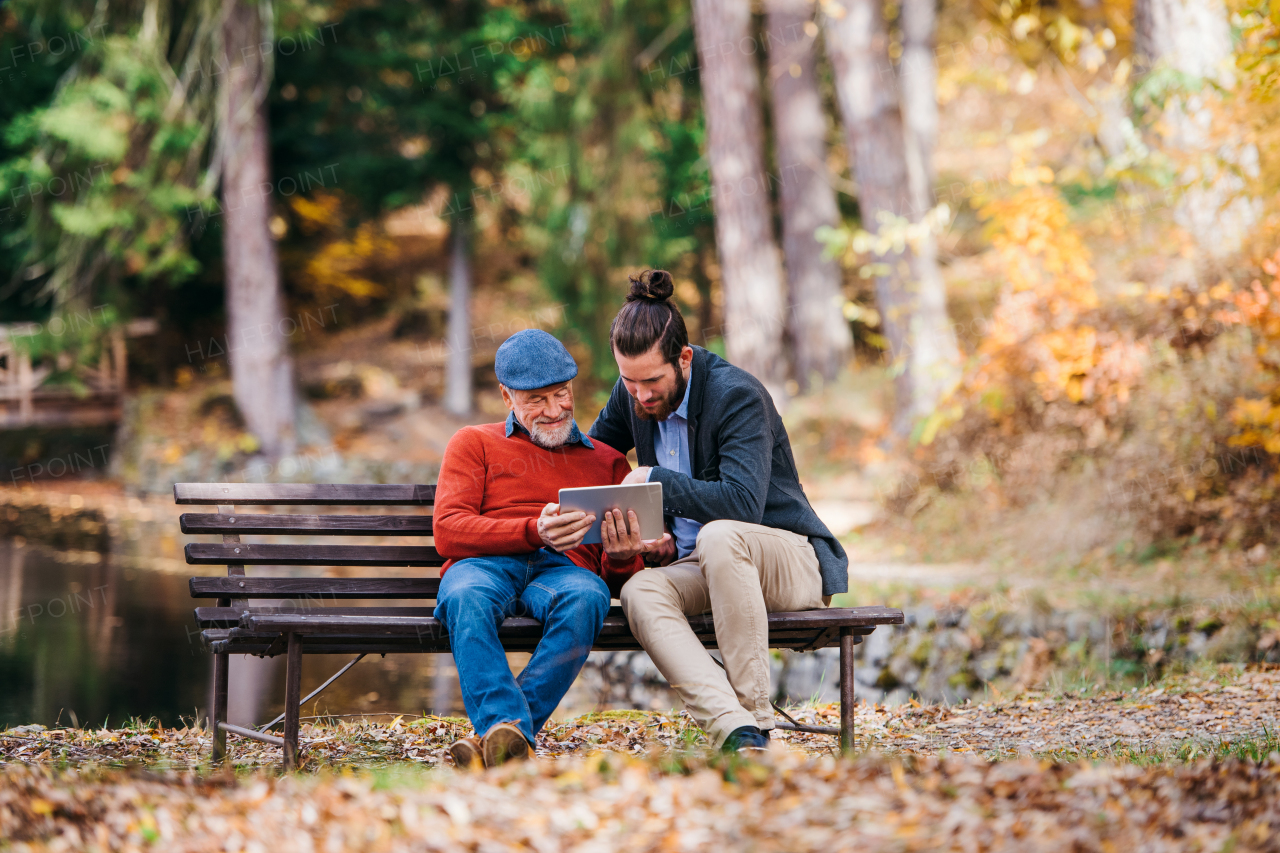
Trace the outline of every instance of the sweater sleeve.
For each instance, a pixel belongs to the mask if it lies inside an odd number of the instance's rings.
[[[479,436],[472,430],[464,429],[457,432],[447,445],[437,483],[433,533],[435,546],[442,556],[455,559],[471,557],[525,553],[541,547],[542,543],[537,533],[537,519],[494,519],[481,514],[487,477],[483,446]]]

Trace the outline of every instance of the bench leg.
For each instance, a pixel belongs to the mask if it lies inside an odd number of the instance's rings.
[[[284,769],[288,771],[296,770],[298,763],[300,716],[300,681],[302,661],[302,639],[297,633],[289,633],[287,640],[287,654],[284,731],[283,735]]]
[[[840,745],[842,751],[851,751],[854,746],[855,712],[854,657],[856,638],[851,629],[842,628],[840,638],[840,693],[841,697],[840,728]]]
[[[220,725],[226,721],[228,698],[229,664],[229,655],[225,653],[214,654],[213,690],[211,724],[213,740],[212,745],[212,760],[215,766],[222,764],[226,758],[227,735]]]

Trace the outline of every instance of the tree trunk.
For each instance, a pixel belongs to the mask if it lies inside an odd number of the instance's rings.
[[[1134,50],[1148,67],[1163,62],[1179,72],[1197,79],[1218,79],[1223,61],[1231,55],[1231,38],[1226,9],[1222,0],[1135,0],[1134,15]]]
[[[908,220],[917,222],[932,208],[926,164],[919,146],[910,151],[887,48],[888,38],[879,0],[843,0],[843,11],[827,16],[827,48],[834,67],[836,88],[858,192],[863,227],[872,233],[904,228]],[[935,243],[928,233],[878,258],[881,270],[876,279],[876,292],[895,376],[894,432],[906,436],[918,419],[932,413],[942,395],[954,385],[959,363],[954,331],[947,319],[944,288],[937,268]]]
[[[936,205],[934,194],[935,172],[933,160],[938,130],[935,0],[903,0],[900,17],[904,43],[901,70],[902,87],[901,100],[904,128],[904,149],[912,200],[910,219],[919,224]],[[915,246],[914,273],[917,290],[912,343],[915,360],[915,418],[926,416],[934,411],[939,400],[954,388],[959,379],[960,363],[958,345],[947,312],[945,286],[937,262],[937,244],[932,230],[923,228]]]
[[[848,360],[852,343],[849,328],[842,315],[841,274],[836,260],[823,258],[823,246],[814,235],[820,226],[836,227],[839,222],[835,193],[828,180],[825,169],[827,124],[818,89],[815,68],[814,37],[804,29],[813,22],[813,6],[810,0],[767,0],[769,75],[771,85],[784,258],[791,302],[789,316],[795,375],[801,388],[807,388],[813,375],[830,382]]]
[[[1174,210],[1175,221],[1195,239],[1203,251],[1216,258],[1235,253],[1262,212],[1260,202],[1248,195],[1245,179],[1258,175],[1258,151],[1253,144],[1237,142],[1216,149],[1211,133],[1213,114],[1209,101],[1217,95],[1207,86],[1170,99],[1164,111],[1165,142],[1189,155],[1178,179],[1183,191]],[[1168,67],[1186,76],[1193,85],[1202,81],[1231,86],[1231,74],[1227,64],[1233,51],[1226,7],[1221,0],[1135,0],[1135,50],[1140,68]]]
[[[937,69],[935,60],[936,18],[935,0],[902,0],[900,22],[903,38],[903,51],[900,69],[902,84],[901,101],[908,156],[915,160],[910,166],[912,173],[919,168],[923,187],[914,188],[932,206],[929,190],[934,181],[933,158],[938,126],[937,89]]]
[[[729,360],[752,373],[763,382],[780,405],[785,395],[785,362],[782,344],[784,319],[780,258],[772,230],[768,178],[764,171],[762,118],[749,5],[741,0],[694,0],[694,25],[704,98],[717,244],[725,306],[725,344]]]
[[[448,357],[445,380],[444,408],[452,414],[464,417],[470,414],[472,409],[472,358],[470,308],[471,290],[471,271],[466,223],[459,217],[455,217],[451,235],[450,285],[451,299],[448,326]]]
[[[291,453],[295,447],[295,398],[291,363],[283,322],[284,314],[275,243],[270,232],[271,188],[267,126],[264,104],[268,82],[263,60],[260,9],[254,0],[233,0],[223,27],[224,68],[220,135],[222,156],[223,240],[228,326],[228,345],[234,398],[247,426],[259,440],[263,453],[272,458]]]

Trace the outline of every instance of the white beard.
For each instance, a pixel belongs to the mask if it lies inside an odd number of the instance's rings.
[[[531,440],[534,444],[544,449],[552,450],[560,448],[568,442],[573,426],[573,418],[570,416],[565,418],[562,424],[548,425],[535,422],[528,426]]]

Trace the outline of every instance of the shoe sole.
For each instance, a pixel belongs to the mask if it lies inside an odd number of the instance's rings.
[[[456,767],[460,769],[482,769],[484,765],[484,758],[480,751],[473,744],[460,741],[450,746],[449,753]]]
[[[483,742],[483,756],[486,766],[491,767],[497,766],[508,761],[515,761],[527,759],[530,754],[529,744],[518,731],[499,730],[488,735]]]

